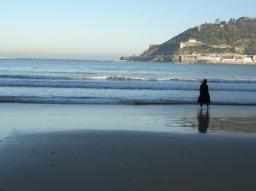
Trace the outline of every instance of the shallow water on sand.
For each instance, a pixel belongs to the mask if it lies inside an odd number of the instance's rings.
[[[1,124],[0,133],[0,139],[10,136],[15,136],[21,134],[26,134],[46,132],[70,131],[77,130],[116,130],[139,131],[175,133],[188,133],[192,134],[203,133],[226,133],[230,134],[235,133],[253,134],[256,133],[256,107],[250,106],[212,106],[207,113],[206,109],[201,112],[198,106],[188,105],[147,105],[143,106],[123,105],[53,105],[31,104],[0,104],[0,120]]]

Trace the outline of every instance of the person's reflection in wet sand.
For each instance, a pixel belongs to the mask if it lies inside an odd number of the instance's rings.
[[[209,126],[210,119],[210,115],[208,110],[205,112],[204,113],[201,109],[198,113],[198,130],[199,132],[204,134],[205,132],[206,134]]]

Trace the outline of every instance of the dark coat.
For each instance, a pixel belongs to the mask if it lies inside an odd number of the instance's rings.
[[[208,89],[208,85],[206,84],[202,84],[200,87],[200,95],[198,99],[198,103],[201,105],[206,104],[206,105],[210,105],[211,101],[210,99],[210,95]]]

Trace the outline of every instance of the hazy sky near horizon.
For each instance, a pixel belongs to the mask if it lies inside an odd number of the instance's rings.
[[[256,5],[256,0],[166,0],[129,0],[125,1],[117,0],[12,0],[2,0],[0,3],[0,22],[1,26],[0,37],[0,57],[20,57],[61,58],[116,59],[124,55],[140,54],[143,51],[151,44],[157,44],[162,43],[167,40],[189,28],[199,25],[206,22],[213,22],[217,18],[224,20],[245,16],[256,17],[255,9]]]

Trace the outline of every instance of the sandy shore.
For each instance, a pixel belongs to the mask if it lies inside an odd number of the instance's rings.
[[[255,153],[256,141],[255,137],[211,135],[213,136],[172,134],[117,131],[75,131],[73,132],[39,134],[20,136],[14,139],[10,138],[1,143],[6,145],[1,148],[0,175],[0,181],[1,189],[7,191],[17,191],[78,190],[199,190],[255,190],[256,186],[255,178],[256,174],[256,155]]]
[[[254,131],[254,108],[246,107],[229,108],[221,107],[211,108],[211,116],[198,118],[198,110],[192,106],[170,106],[166,107],[160,106],[137,107],[119,106],[70,106],[28,105],[11,104],[13,105],[1,105],[0,119],[2,123],[0,131],[0,191],[51,191],[118,190],[146,190],[223,190],[227,191],[256,190],[256,163],[256,137]],[[199,131],[200,123],[203,128],[208,127],[206,134]],[[160,130],[154,131],[158,126]]]

